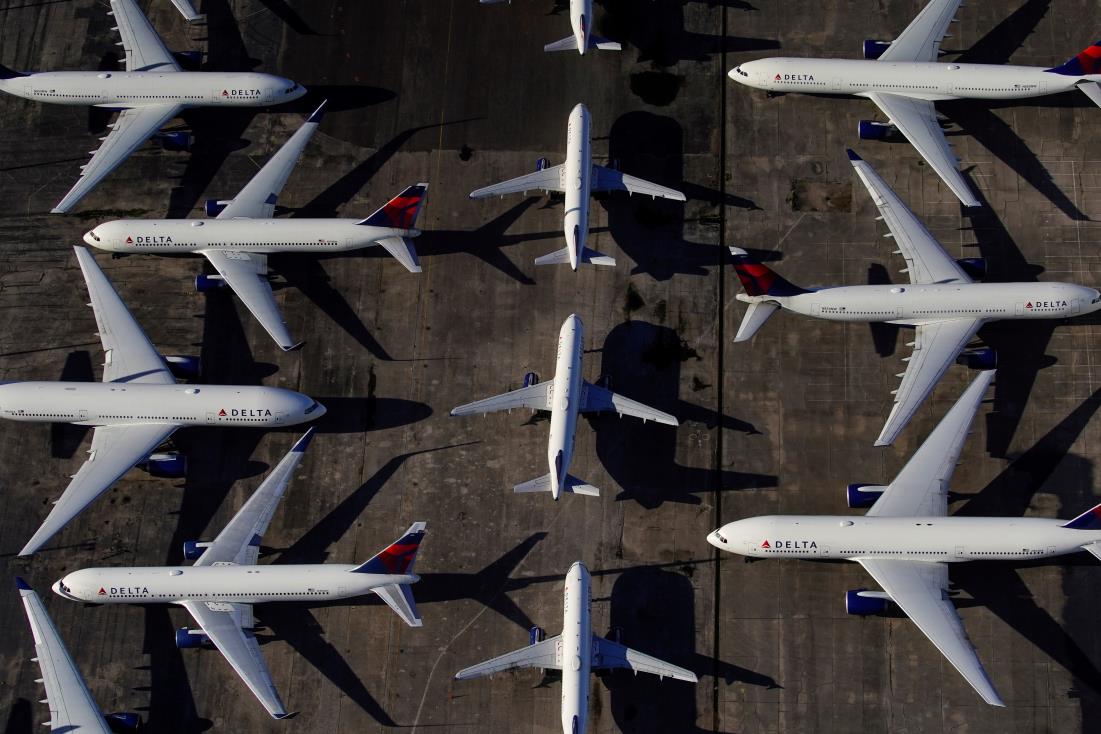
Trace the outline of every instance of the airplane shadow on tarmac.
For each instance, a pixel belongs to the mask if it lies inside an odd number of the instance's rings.
[[[723,471],[718,476],[719,486],[715,486],[716,473],[713,467],[687,467],[676,462],[677,428],[616,415],[586,415],[596,434],[596,453],[612,479],[623,489],[616,500],[633,500],[651,509],[665,502],[701,503],[697,493],[777,486],[777,476]],[[696,423],[727,430],[756,433],[756,429],[750,424],[729,416],[721,416],[710,410],[680,399],[680,364],[696,355],[671,328],[640,321],[628,321],[615,326],[606,337],[602,351],[601,378],[615,392],[676,416],[682,423],[680,430],[690,430],[684,423]]]

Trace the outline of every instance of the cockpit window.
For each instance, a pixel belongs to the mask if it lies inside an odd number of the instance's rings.
[[[743,71],[740,66],[739,67],[735,67],[735,72],[744,77],[749,77],[748,73]]]
[[[285,90],[284,94],[290,94],[298,90],[299,88],[299,84],[294,82],[293,86]]]
[[[99,236],[97,236],[94,230],[93,230],[88,233],[90,237],[96,241],[96,242],[100,242],[101,241]]]
[[[316,401],[313,401],[309,407],[305,409],[304,414],[308,415],[317,410],[320,404]]]
[[[70,589],[61,581],[59,581],[59,589],[62,591],[67,593],[71,593]]]

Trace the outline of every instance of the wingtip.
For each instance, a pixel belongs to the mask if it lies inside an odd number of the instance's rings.
[[[304,452],[310,443],[316,431],[316,427],[311,427],[306,432],[294,445],[291,450],[291,452],[296,452],[300,453]]]
[[[280,345],[280,348],[285,352],[291,352],[296,351],[302,348],[306,342],[306,340],[302,340],[288,346]]]
[[[863,159],[857,154],[856,154],[854,150],[850,149],[846,149],[847,156],[850,161],[860,161]]]
[[[287,720],[292,719],[297,716],[299,712],[295,711],[295,712],[284,713],[280,713],[272,714],[273,718],[277,720]]]
[[[312,114],[307,118],[306,123],[319,123],[324,116],[324,112],[325,108],[328,103],[328,99],[324,99]]]
[[[16,588],[21,591],[31,591],[33,590],[30,586],[22,577],[16,576],[15,579]]]

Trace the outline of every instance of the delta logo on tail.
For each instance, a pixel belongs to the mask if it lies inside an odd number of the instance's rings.
[[[409,543],[399,542],[392,545],[380,552],[377,558],[390,574],[404,574],[411,565],[419,547],[419,537],[416,541]]]
[[[417,184],[409,187],[362,222],[362,224],[399,229],[413,229],[426,192],[426,186]]]
[[[1101,73],[1101,41],[1097,41],[1060,66],[1049,69],[1047,71],[1063,75],[1072,76],[1090,75]]]

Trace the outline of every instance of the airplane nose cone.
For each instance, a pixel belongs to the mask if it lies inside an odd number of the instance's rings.
[[[730,550],[729,538],[725,538],[720,532],[720,530],[715,530],[707,536],[707,542],[712,545],[722,550]]]
[[[90,246],[95,247],[99,246],[98,238],[95,237],[95,230],[90,230],[83,235],[83,241]]]

